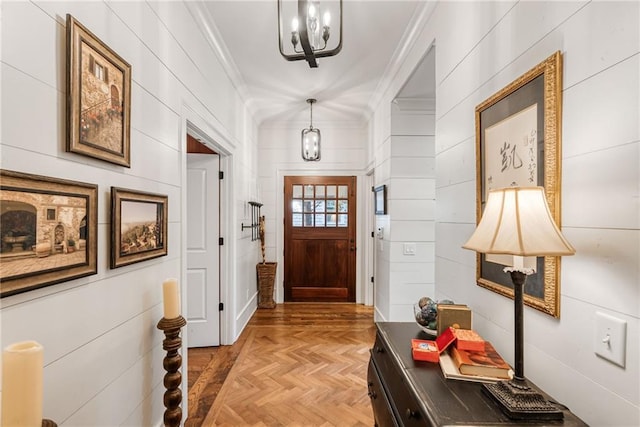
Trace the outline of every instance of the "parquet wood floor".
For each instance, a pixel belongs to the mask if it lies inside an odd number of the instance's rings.
[[[274,309],[258,309],[234,346],[189,350],[189,414],[184,426],[370,426],[374,423],[366,385],[366,371],[369,353],[375,338],[372,308],[354,304],[326,304],[288,303],[279,305]]]

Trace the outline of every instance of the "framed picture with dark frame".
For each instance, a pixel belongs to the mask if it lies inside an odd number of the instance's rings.
[[[85,155],[130,168],[130,109],[131,87],[131,66],[122,58],[69,14],[66,18],[67,66],[67,151]]]
[[[374,197],[375,215],[386,215],[387,211],[386,185],[382,185],[374,188]]]
[[[168,254],[167,239],[168,196],[121,188],[111,187],[111,256],[110,265],[112,269],[166,255]]]
[[[489,190],[512,186],[544,186],[548,205],[556,224],[560,227],[561,104],[562,82],[562,54],[558,51],[476,107],[475,113],[476,125],[476,205],[477,223],[481,218]],[[526,304],[555,317],[559,317],[560,273],[560,257],[538,257],[529,259],[527,267],[534,267],[537,272],[527,277],[524,299]],[[511,265],[504,256],[477,254],[477,281],[478,285],[513,299],[514,292],[510,276],[502,271],[505,265]]]
[[[97,273],[97,185],[0,169],[0,258],[2,265],[0,272],[0,297],[5,297]]]

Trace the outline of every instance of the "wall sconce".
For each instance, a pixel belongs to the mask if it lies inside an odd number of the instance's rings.
[[[342,45],[342,0],[325,0],[321,9],[319,0],[298,0],[296,9],[285,6],[294,3],[278,0],[278,15],[279,47],[281,55],[288,61],[292,61],[305,59],[311,68],[319,67],[317,58],[333,56],[340,52]],[[291,22],[291,45],[286,48],[283,42],[284,21]],[[328,43],[332,33],[330,25],[333,11],[333,19],[337,19],[339,31],[334,39],[336,44],[331,44],[331,49]],[[320,18],[322,13],[322,23]]]
[[[310,127],[302,130],[301,135],[301,152],[303,160],[308,161],[320,161],[320,149],[321,139],[320,130],[313,127],[312,120],[312,107],[316,100],[317,99],[307,99],[306,102],[310,104]]]

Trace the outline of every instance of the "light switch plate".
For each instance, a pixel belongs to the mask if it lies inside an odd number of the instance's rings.
[[[626,332],[627,322],[604,313],[596,312],[596,324],[594,340],[594,350],[597,355],[614,363],[624,368],[625,366],[626,342]]]
[[[415,255],[416,253],[416,244],[414,243],[404,243],[403,246],[403,254],[406,255]]]

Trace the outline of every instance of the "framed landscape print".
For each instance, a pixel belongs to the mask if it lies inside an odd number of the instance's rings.
[[[0,171],[0,297],[5,297],[54,284],[97,273],[97,189],[96,185],[4,170]]]
[[[558,51],[510,84],[476,107],[476,203],[477,223],[481,218],[489,190],[513,186],[544,186],[549,207],[556,224],[560,227],[560,186],[561,130],[562,54]],[[536,268],[536,273],[527,277],[524,292],[525,304],[559,318],[560,270],[560,257],[538,257],[528,259],[528,267]],[[477,284],[513,299],[514,292],[510,276],[502,271],[505,265],[510,265],[504,256],[478,254],[477,265]]]
[[[115,268],[167,255],[167,233],[168,199],[167,195],[160,195],[121,188],[111,187],[111,258],[110,267]]]
[[[70,15],[66,16],[67,29],[67,151],[82,154],[120,165],[130,167],[130,122],[131,68],[128,63]]]

